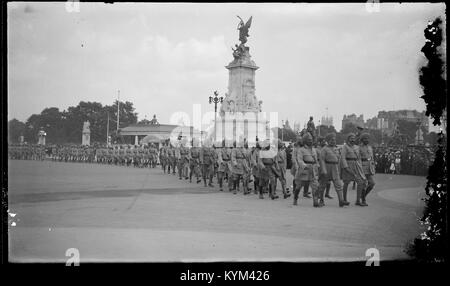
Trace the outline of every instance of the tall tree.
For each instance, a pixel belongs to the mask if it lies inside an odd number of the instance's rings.
[[[26,128],[25,123],[22,122],[14,118],[8,122],[8,143],[18,143],[19,141],[19,137],[25,135],[25,130]]]
[[[433,125],[440,125],[442,116],[443,116],[447,101],[446,96],[446,79],[444,73],[444,65],[441,45],[442,41],[442,30],[441,26],[442,22],[441,18],[437,18],[432,22],[430,22],[424,31],[424,35],[426,39],[425,45],[421,49],[428,61],[420,70],[419,81],[422,87],[424,94],[421,98],[423,98],[426,104],[426,115],[433,117]]]
[[[427,178],[425,205],[424,213],[420,221],[425,225],[426,229],[422,234],[414,239],[406,251],[420,261],[433,262],[444,262],[448,261],[448,240],[447,209],[447,162],[446,151],[447,147],[445,134],[440,131],[435,152],[434,161],[430,167]],[[441,19],[438,18],[428,25],[424,31],[426,42],[422,50],[428,60],[428,64],[421,69],[420,80],[424,93],[422,97],[425,101],[427,106],[426,114],[432,116],[434,125],[440,125],[442,115],[446,105],[446,81],[442,76],[444,68],[440,47],[442,39]]]

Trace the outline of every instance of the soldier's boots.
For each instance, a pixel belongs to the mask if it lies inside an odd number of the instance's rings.
[[[264,199],[263,191],[263,187],[258,185],[257,188],[259,195],[259,199]]]
[[[343,196],[343,192],[342,191],[338,191],[337,193],[339,202],[339,207],[341,207],[348,206],[349,204],[349,202],[345,201]]]
[[[313,193],[313,207],[321,207],[320,203],[319,203],[317,195],[314,195]]]
[[[365,202],[364,205],[361,201],[361,197],[363,189],[362,191],[359,185],[357,188],[357,198],[355,204],[355,205],[362,206],[368,206]]]
[[[280,198],[278,196],[278,194],[277,196],[275,190],[274,186],[270,185],[269,186],[269,195],[272,200]]]
[[[307,198],[311,198],[310,193],[306,191],[304,191],[303,196],[303,197]]]
[[[347,188],[344,188],[343,191],[343,202],[348,203],[347,198]]]
[[[367,194],[373,189],[370,187],[368,187],[362,191],[362,203],[364,206],[368,206],[368,203],[367,205],[366,200]]]
[[[282,186],[283,194],[284,199],[285,199],[291,196],[289,192],[287,191],[286,190],[284,183]]]

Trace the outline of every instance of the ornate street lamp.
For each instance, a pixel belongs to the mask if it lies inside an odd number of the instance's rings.
[[[223,97],[218,97],[218,92],[216,91],[214,91],[214,97],[210,96],[209,99],[209,104],[214,103],[215,107],[215,124],[214,129],[215,127],[214,134],[214,140],[217,141],[216,132],[217,134],[217,103],[223,103]]]

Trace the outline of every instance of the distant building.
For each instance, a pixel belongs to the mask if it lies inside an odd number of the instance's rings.
[[[351,114],[349,115],[344,115],[342,122],[342,127],[343,129],[346,125],[351,123],[357,126],[365,127],[364,120],[364,118],[362,114],[358,116],[355,114]]]
[[[301,123],[299,122],[294,122],[294,130],[297,134],[298,133],[302,130]]]
[[[145,142],[146,141],[156,143],[160,143],[168,139],[172,138],[176,138],[180,136],[189,140],[191,140],[193,137],[198,138],[202,141],[201,135],[202,136],[201,132],[195,129],[191,126],[184,126],[165,124],[160,124],[157,120],[155,115],[151,121],[144,120],[140,123],[130,125],[124,128],[119,129],[119,135],[123,136],[127,144],[139,145],[142,139],[146,138]]]
[[[289,123],[288,119],[287,118],[284,124],[284,128],[287,129],[292,129]]]
[[[397,127],[397,120],[404,120],[412,122],[419,123],[424,127],[427,132],[429,131],[429,118],[425,115],[425,111],[420,112],[415,110],[399,110],[395,111],[379,111],[377,118],[377,129],[383,129],[383,133],[392,134]]]
[[[323,116],[321,120],[321,125],[327,126],[328,127],[333,126],[333,117]]]
[[[372,129],[376,130],[377,129],[381,129],[381,127],[379,127],[379,119],[376,117],[374,117],[370,119],[367,119],[366,124],[365,122],[364,127],[368,129]]]

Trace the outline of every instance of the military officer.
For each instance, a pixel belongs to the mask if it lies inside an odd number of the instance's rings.
[[[251,170],[247,164],[246,155],[244,148],[244,141],[241,137],[236,144],[236,148],[233,149],[231,153],[231,169],[233,185],[233,195],[240,191],[239,186],[241,178],[244,185],[243,187],[245,196],[248,192],[248,188],[244,179],[245,175]]]
[[[160,160],[162,169],[164,173],[166,173],[167,163],[168,158],[167,157],[167,146],[164,142],[160,150]]]
[[[215,155],[214,153],[214,149],[212,149],[210,139],[205,139],[202,147],[200,150],[200,162],[202,166],[202,172],[204,184],[205,188],[208,184],[206,182],[208,178],[209,180],[208,186],[213,187],[214,187],[212,183],[213,176],[214,160]]]
[[[176,169],[176,164],[177,160],[175,155],[176,151],[175,147],[171,144],[173,143],[169,143],[170,145],[170,146],[167,151],[168,151],[169,164],[168,169],[168,174],[170,174],[170,169],[172,169],[172,174],[174,175],[176,174],[175,167]]]
[[[286,190],[286,166],[287,162],[286,157],[286,153],[284,149],[284,145],[282,141],[278,139],[278,150],[276,158],[278,164],[277,175],[278,175],[275,180],[275,188],[277,185],[277,179],[279,179],[281,184],[284,199],[288,198],[290,195]]]
[[[275,177],[276,179],[277,162],[276,158],[277,152],[275,148],[271,147],[270,140],[268,139],[262,142],[261,151],[260,149],[258,158],[259,172],[259,199],[265,199],[263,194],[265,189],[268,189],[269,197],[273,200],[279,197],[275,194],[276,182]]]
[[[251,189],[249,185],[252,181],[251,176],[252,178],[252,173],[251,158],[252,154],[250,149],[249,148],[247,140],[244,140],[244,149],[243,149],[247,166],[243,179],[244,185],[246,189],[246,193],[249,194],[251,191]]]
[[[366,184],[366,180],[362,166],[361,159],[358,146],[354,144],[356,137],[354,133],[350,133],[347,137],[347,141],[342,148],[341,155],[341,176],[344,183],[343,190],[343,198],[347,203],[347,192],[348,186],[351,181],[355,181],[357,185],[357,193],[355,205],[364,206],[361,202],[362,192]]]
[[[321,152],[323,148],[327,145],[327,142],[324,140],[327,139],[319,135],[317,142],[317,152],[319,156],[319,162],[320,160]],[[325,194],[323,197],[323,193],[321,194],[322,196],[320,199],[323,204],[324,202],[324,197],[329,198],[329,199],[333,199],[333,197],[331,197],[329,193],[330,191],[331,186],[331,182],[329,181],[327,181],[326,185]],[[320,182],[320,177],[322,173],[319,169],[319,184]],[[323,165],[319,166],[322,167],[322,166]]]
[[[318,172],[319,166],[317,150],[313,146],[313,139],[310,133],[305,133],[302,138],[304,146],[299,149],[296,153],[295,159],[296,169],[296,174],[295,178],[296,182],[296,188],[294,192],[294,205],[297,205],[298,195],[301,188],[307,184],[311,187],[313,198],[313,207],[319,207],[321,206],[318,201]]]
[[[257,194],[259,189],[259,181],[260,177],[259,166],[259,153],[261,149],[260,146],[259,142],[257,140],[256,145],[252,150],[251,153],[251,166],[254,184],[254,193]]]
[[[228,177],[231,178],[230,170],[231,156],[231,150],[228,145],[229,145],[229,141],[224,139],[222,142],[222,148],[217,150],[218,166],[218,182],[220,190],[221,191],[223,191],[223,180],[228,173]],[[230,178],[228,181],[228,188],[230,192],[232,189],[232,181]]]
[[[156,146],[152,143],[151,142],[149,150],[150,156],[150,164],[152,168],[155,168],[157,163],[157,150]]]
[[[189,150],[186,146],[186,140],[184,137],[180,142],[179,153],[180,151],[179,159],[178,163],[179,163],[178,167],[179,173],[179,177],[181,180],[184,176],[185,180],[189,180],[189,170],[188,172],[189,164]]]
[[[191,183],[192,181],[192,176],[194,173],[197,180],[197,183],[201,182],[200,165],[200,150],[199,143],[198,139],[194,138],[193,138],[192,142],[192,146],[189,151],[189,168],[190,170],[189,175],[189,179]]]
[[[324,205],[323,199],[323,195],[325,190],[332,180],[337,194],[338,196],[339,206],[342,207],[350,204],[344,201],[342,189],[343,187],[343,183],[340,177],[340,171],[339,167],[340,155],[337,149],[336,144],[336,133],[328,133],[326,139],[327,145],[321,148],[320,159],[320,174],[319,181],[320,179],[319,193],[321,200],[321,204]]]
[[[375,172],[375,168],[373,150],[369,144],[370,140],[370,135],[367,133],[362,133],[360,137],[361,143],[359,147],[360,156],[363,169],[366,179],[366,185],[361,194],[361,203],[363,206],[367,206],[366,199],[367,194],[372,190],[375,184],[374,179]]]

